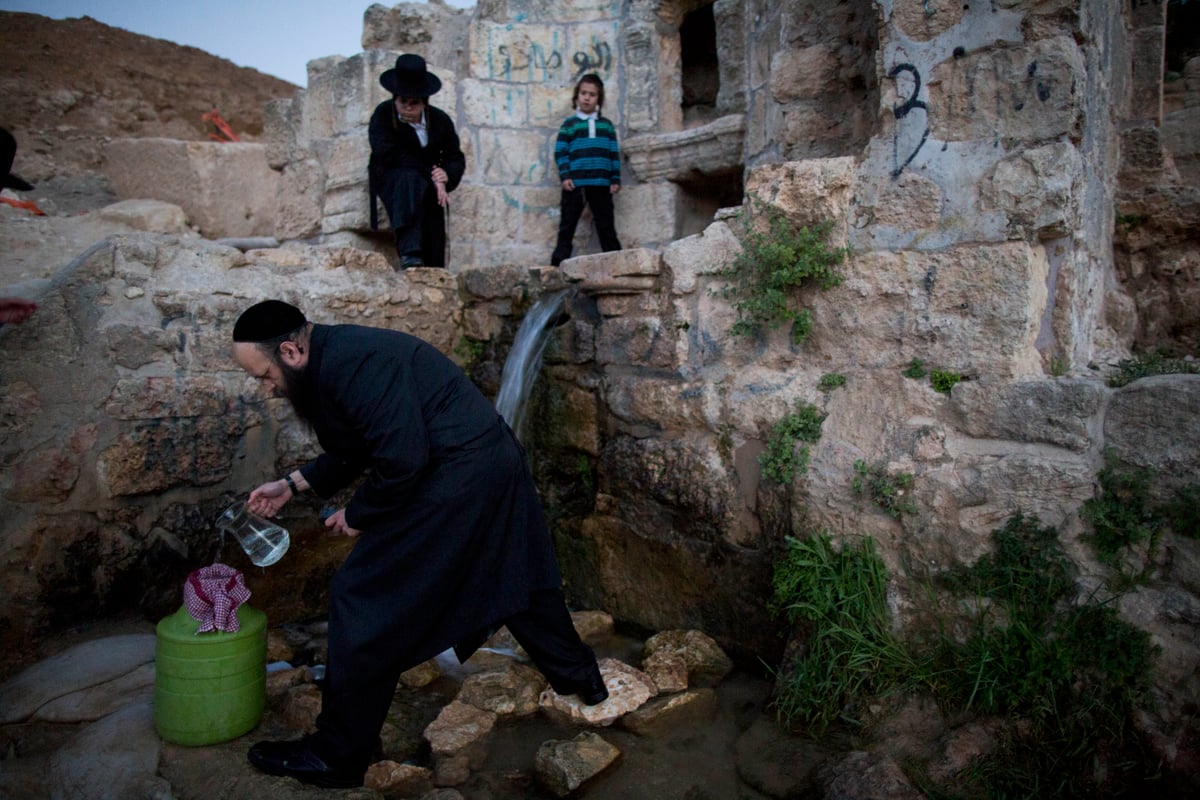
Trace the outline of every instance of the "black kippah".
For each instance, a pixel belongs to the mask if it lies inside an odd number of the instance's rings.
[[[254,343],[267,341],[287,335],[304,325],[307,321],[303,313],[297,308],[285,302],[277,300],[267,300],[256,304],[245,310],[238,319],[233,330],[233,341]]]

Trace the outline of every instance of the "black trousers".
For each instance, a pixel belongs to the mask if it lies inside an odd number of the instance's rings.
[[[332,763],[365,769],[371,761],[401,673],[421,662],[408,659],[366,666],[353,675],[328,675],[323,688],[322,710],[316,721],[317,731],[311,745],[317,753]],[[561,693],[572,693],[596,668],[595,654],[580,638],[574,627],[561,588],[531,591],[528,609],[502,621],[555,689]],[[330,627],[330,648],[337,646],[339,632]]]
[[[393,232],[397,253],[403,263],[406,259],[419,259],[424,266],[445,267],[446,219],[444,210],[437,202],[437,194],[432,182],[412,169],[384,170],[380,176],[380,196],[383,200]]]
[[[551,258],[551,266],[557,266],[572,254],[573,247],[573,238],[580,218],[586,204],[591,209],[595,226],[603,252],[617,251],[622,249],[615,230],[613,198],[610,186],[582,186],[571,191],[563,190],[561,196],[561,210],[560,223],[556,245]]]

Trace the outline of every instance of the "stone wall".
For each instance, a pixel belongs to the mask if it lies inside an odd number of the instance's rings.
[[[223,508],[262,480],[276,477],[311,456],[313,444],[282,401],[268,401],[228,356],[231,328],[240,310],[267,296],[296,302],[317,322],[358,322],[409,330],[451,353],[459,338],[459,299],[454,279],[442,270],[418,270],[397,276],[382,257],[358,249],[297,247],[245,252],[193,237],[131,234],[112,237],[88,250],[54,278],[29,322],[1,329],[0,398],[0,518],[4,519],[0,564],[0,673],[27,657],[42,633],[114,614],[135,612],[154,619],[178,609],[187,573],[217,559],[247,569],[255,601],[276,623],[322,615],[328,579],[351,543],[334,541],[319,530],[314,500],[291,507],[283,521],[295,537],[287,559],[269,570],[253,570],[231,539],[222,545],[212,524]]]
[[[646,629],[701,628],[735,654],[774,659],[785,639],[767,610],[772,566],[785,537],[824,527],[844,540],[872,536],[894,577],[890,598],[900,626],[916,625],[913,577],[978,558],[1009,515],[1026,512],[1058,528],[1087,589],[1103,579],[1079,516],[1109,448],[1123,466],[1155,469],[1165,493],[1200,477],[1200,378],[1170,375],[1111,390],[1103,375],[1154,324],[1166,331],[1173,319],[1156,298],[1187,289],[1199,206],[1185,184],[1124,185],[1137,153],[1125,128],[1142,78],[1132,58],[1144,4],[1037,0],[960,4],[906,0],[828,4],[714,3],[713,18],[741,20],[745,59],[722,64],[713,120],[688,120],[676,98],[679,28],[697,4],[632,2],[623,18],[612,3],[572,3],[569,23],[535,1],[489,3],[470,18],[467,65],[436,66],[463,131],[471,167],[452,210],[452,269],[391,272],[388,237],[366,233],[365,125],[395,51],[377,49],[311,64],[309,87],[270,109],[268,158],[282,185],[276,225],[283,239],[322,237],[324,244],[245,253],[191,240],[121,239],[84,257],[32,325],[4,332],[3,512],[9,529],[1,580],[13,602],[0,625],[9,642],[92,604],[99,610],[135,603],[122,587],[143,587],[161,605],[186,571],[215,551],[207,521],[236,493],[302,459],[311,446],[281,406],[257,399],[223,354],[235,312],[264,295],[294,300],[320,321],[364,321],[410,329],[461,359],[486,392],[494,393],[513,328],[538,295],[574,283],[567,321],[555,329],[531,416],[530,453],[556,534],[571,599]],[[626,251],[572,258],[558,271],[539,267],[555,226],[550,113],[584,62],[611,77],[610,99],[630,140]],[[811,337],[795,345],[785,329],[738,339],[723,274],[760,218],[719,211],[692,234],[706,181],[725,181],[739,151],[748,163],[736,186],[797,225],[829,224],[833,244],[851,249],[839,287],[794,294],[815,316]],[[1168,730],[1180,724],[1182,701],[1196,696],[1197,542],[1168,536],[1153,562],[1153,581],[1121,597],[1121,608],[1165,648],[1157,683]],[[303,547],[256,581],[277,619],[318,612],[335,549],[312,536],[312,507],[291,518]],[[763,481],[758,460],[775,424],[801,400],[828,414],[806,472],[784,487]],[[857,462],[892,478],[910,474],[912,511],[893,517],[854,490]],[[912,360],[965,377],[948,395],[903,374]],[[1120,215],[1172,212],[1168,222],[1120,227]],[[830,95],[808,80],[811,69],[856,90]],[[1144,279],[1169,245],[1177,272]],[[833,52],[820,41],[831,30],[861,46]],[[821,390],[822,375],[845,376],[842,389]],[[742,92],[726,93],[725,75],[743,75]],[[838,126],[818,119],[831,102]]]

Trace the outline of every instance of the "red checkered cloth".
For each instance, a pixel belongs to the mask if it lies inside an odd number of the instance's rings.
[[[191,572],[184,585],[184,603],[190,615],[200,623],[197,633],[213,631],[236,632],[241,628],[236,612],[237,608],[252,595],[245,585],[241,571],[220,563],[215,563],[210,566]]]

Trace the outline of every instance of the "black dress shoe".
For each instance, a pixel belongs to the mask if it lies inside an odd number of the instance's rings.
[[[598,665],[584,682],[576,689],[575,693],[585,705],[591,706],[596,705],[608,699],[609,694]]]
[[[295,741],[265,741],[257,743],[249,749],[248,758],[251,764],[261,771],[273,775],[291,777],[301,782],[324,788],[352,788],[363,786],[364,771],[330,766],[313,750],[305,739]]]

